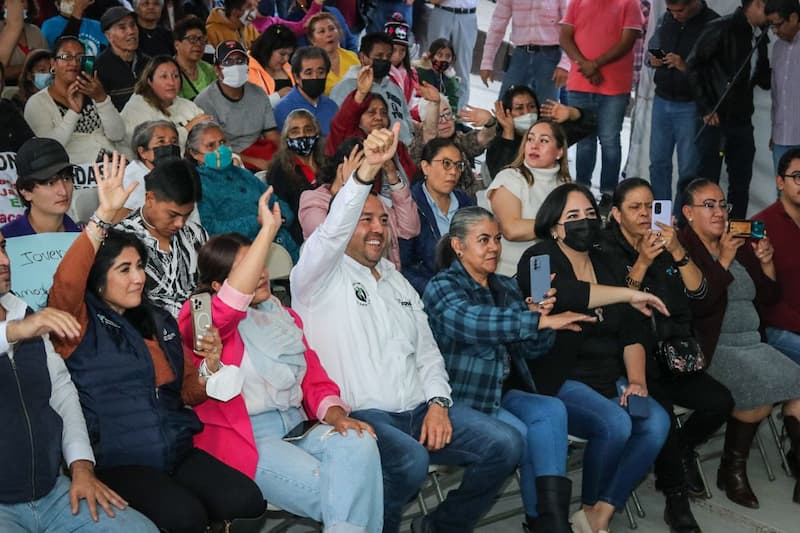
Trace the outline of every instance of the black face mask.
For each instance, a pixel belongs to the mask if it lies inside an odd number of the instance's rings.
[[[157,165],[164,160],[170,158],[180,158],[180,150],[179,146],[170,144],[171,145],[166,145],[160,146],[153,148],[153,166]]]
[[[568,221],[563,224],[565,235],[563,242],[572,249],[579,252],[586,252],[596,243],[600,229],[600,219],[595,219],[585,218],[580,220]]]
[[[322,95],[324,91],[326,81],[325,77],[321,79],[307,79],[301,80],[301,86],[304,93],[310,98],[315,99]]]
[[[391,62],[387,60],[379,59],[373,59],[372,62],[373,75],[376,82],[379,82],[389,74],[391,66]]]

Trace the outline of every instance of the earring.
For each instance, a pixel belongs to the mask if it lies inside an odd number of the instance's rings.
[[[457,257],[461,258],[463,255],[463,253],[462,252],[458,252],[456,253]]]
[[[550,235],[552,235],[553,240],[557,241],[558,240],[558,236],[556,232],[554,232]]]
[[[55,70],[54,67],[51,67],[49,71],[50,74],[53,75],[55,74]]]
[[[691,222],[689,223],[693,222],[693,218],[688,218],[688,222]]]
[[[98,295],[102,295],[103,291],[103,289],[101,286],[99,289],[98,287],[97,293],[98,291]]]

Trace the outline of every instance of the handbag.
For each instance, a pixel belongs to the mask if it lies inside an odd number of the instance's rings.
[[[655,354],[656,359],[673,375],[690,374],[704,370],[707,366],[707,359],[698,341],[692,336],[682,336],[656,341]],[[650,316],[655,338],[659,337],[654,317]]]

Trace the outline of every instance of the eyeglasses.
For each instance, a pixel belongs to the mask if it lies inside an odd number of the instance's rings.
[[[192,44],[202,44],[204,45],[208,43],[208,40],[206,36],[196,36],[192,35],[194,36],[186,36],[183,40],[187,41]]]
[[[453,120],[455,116],[454,115],[451,111],[447,111],[439,115],[439,122],[442,123],[447,122]]]
[[[226,59],[221,62],[221,66],[234,66],[243,65],[247,63],[247,57],[239,55],[235,57]]]
[[[800,172],[795,172],[791,174],[784,174],[780,176],[785,179],[789,179],[793,180],[794,184],[800,186]]]
[[[83,56],[83,54],[76,55],[70,54],[60,54],[55,56],[55,59],[67,62],[80,62],[80,61]]]
[[[711,200],[705,201],[701,204],[691,204],[692,207],[701,207],[705,208],[710,212],[712,212],[718,208],[723,211],[729,214],[732,211],[733,205],[723,201],[718,202]]]
[[[467,168],[467,164],[464,160],[457,161],[453,161],[447,158],[441,159],[434,159],[430,161],[435,162],[440,162],[442,166],[445,171],[451,171],[454,167],[458,169],[459,172],[463,172]]]

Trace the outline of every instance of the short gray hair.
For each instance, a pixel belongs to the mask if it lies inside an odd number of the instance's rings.
[[[215,128],[222,130],[222,127],[216,121],[205,121],[207,122],[202,122],[193,126],[188,135],[186,143],[186,153],[190,155],[193,153],[200,153],[199,146],[201,137],[204,132],[210,129]]]
[[[171,129],[178,136],[176,125],[172,122],[167,120],[150,120],[137,125],[133,131],[131,148],[134,155],[135,159],[139,160],[138,148],[148,149],[148,145],[152,139],[155,129],[161,127]]]

